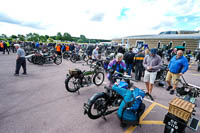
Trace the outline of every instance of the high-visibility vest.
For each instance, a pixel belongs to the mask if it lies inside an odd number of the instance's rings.
[[[10,45],[9,42],[6,42],[7,47],[11,46]]]
[[[3,48],[4,48],[3,43],[0,43],[0,47]]]
[[[59,45],[57,46],[56,47],[56,51],[59,52],[61,51],[61,49]]]
[[[69,46],[67,44],[66,49],[66,51],[69,51]]]

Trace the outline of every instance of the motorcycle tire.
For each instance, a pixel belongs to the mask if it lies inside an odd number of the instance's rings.
[[[36,59],[37,61],[37,57],[35,56],[32,57],[32,62],[33,64],[37,64]]]
[[[31,57],[27,59],[30,63],[33,63],[33,61],[32,57]]]
[[[93,99],[92,100],[90,104],[89,105],[88,111],[87,113],[89,118],[92,119],[97,119],[103,116],[103,113],[104,115],[107,109],[106,101],[107,101],[106,95],[103,95],[101,94],[97,96]],[[97,114],[94,114],[93,109],[94,109]]]
[[[70,60],[72,63],[76,63],[77,59],[76,60],[76,56],[72,55],[70,59]]]
[[[64,53],[63,55],[63,59],[64,59],[68,60],[70,56],[69,57],[69,53]]]
[[[100,86],[104,81],[104,77],[105,79],[104,74],[103,72],[98,72],[94,75],[93,79],[93,83],[97,86]],[[101,76],[103,77],[100,77]]]
[[[55,57],[54,62],[56,65],[60,65],[62,62],[62,57]]]
[[[81,79],[75,78],[74,76],[70,76],[65,80],[65,87],[68,92],[74,93],[80,89],[80,84],[79,83],[77,83],[79,79],[80,80]],[[72,88],[69,86],[70,82],[72,82],[72,84],[75,86]],[[72,81],[71,81],[72,80]],[[74,80],[74,81],[73,80]]]
[[[45,59],[42,57],[38,58],[37,59],[37,64],[39,65],[43,65],[45,63]]]
[[[93,62],[93,60],[92,59],[88,59],[87,61],[87,65],[91,65]]]
[[[88,61],[88,57],[85,55],[83,58],[83,59],[86,63]]]

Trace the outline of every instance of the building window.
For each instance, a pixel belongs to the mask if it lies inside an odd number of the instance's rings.
[[[160,40],[157,45],[158,50],[159,49],[161,45],[161,44]]]
[[[139,49],[143,47],[144,43],[145,42],[141,40],[137,40],[139,41],[136,41],[136,48],[140,48]]]
[[[198,48],[200,49],[200,41],[199,39],[199,44]]]
[[[186,43],[185,40],[182,44],[183,47],[186,47]]]
[[[172,48],[173,42],[171,40],[169,43],[169,49]]]

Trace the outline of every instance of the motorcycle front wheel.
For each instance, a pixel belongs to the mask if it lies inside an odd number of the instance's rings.
[[[107,109],[106,102],[107,100],[105,95],[97,95],[99,96],[95,97],[96,98],[92,100],[90,105],[89,106],[88,111],[87,113],[89,118],[93,119],[97,119],[100,118],[104,113],[105,115],[105,113]]]
[[[68,60],[70,56],[69,53],[65,52],[63,55],[63,59],[67,59]]]
[[[100,86],[104,81],[104,77],[105,79],[104,74],[103,72],[98,72],[94,75],[93,79],[93,83],[97,86]]]
[[[72,55],[70,59],[70,60],[72,63],[76,63],[76,56],[74,55]]]
[[[80,88],[80,79],[76,78],[73,76],[69,76],[65,81],[65,87],[68,92],[72,92],[73,93],[79,90]]]
[[[43,65],[45,62],[45,58],[38,56],[40,57],[36,58],[36,61],[38,65]]]
[[[34,63],[31,61],[33,61],[32,57],[31,57],[27,59],[30,63]]]
[[[57,56],[56,58],[55,56],[54,62],[56,65],[60,65],[62,62],[62,57]]]

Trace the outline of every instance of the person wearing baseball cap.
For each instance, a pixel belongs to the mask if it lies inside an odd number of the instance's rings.
[[[156,78],[157,72],[159,70],[162,63],[161,57],[158,55],[157,54],[157,49],[153,48],[150,51],[150,55],[145,56],[143,63],[144,69],[145,67],[144,81],[146,85],[147,91],[146,95],[149,96],[152,101],[154,100],[151,94],[152,92],[154,82]]]

